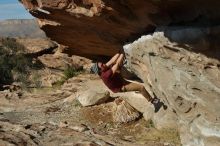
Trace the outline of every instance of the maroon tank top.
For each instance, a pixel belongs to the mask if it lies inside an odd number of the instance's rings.
[[[123,87],[123,82],[124,80],[120,74],[121,73],[117,73],[113,74],[113,72],[111,68],[110,68],[106,69],[107,70],[101,72],[100,76],[104,83],[112,92],[117,93],[115,92],[120,92],[122,87]]]

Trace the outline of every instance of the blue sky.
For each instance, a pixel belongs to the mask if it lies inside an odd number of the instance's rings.
[[[18,0],[0,0],[0,20],[11,19],[31,19],[33,18],[25,9],[22,4],[19,3]]]

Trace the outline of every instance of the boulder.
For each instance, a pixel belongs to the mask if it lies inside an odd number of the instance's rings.
[[[177,117],[175,113],[170,108],[164,109],[164,108],[162,105],[156,113],[154,105],[147,101],[147,99],[139,93],[131,92],[126,92],[128,93],[123,93],[122,98],[127,102],[133,107],[137,110],[142,113],[145,120],[147,121],[152,120],[156,128],[159,129],[169,128],[178,129]]]
[[[88,70],[88,66],[91,64],[91,60],[87,59],[86,58],[74,55],[70,57],[67,54],[59,53],[59,56],[57,52],[55,53],[57,54],[45,54],[37,58],[42,62],[42,64],[47,67],[55,69],[64,70],[68,68],[66,67],[71,67],[76,69],[77,70],[81,70],[83,69]]]
[[[156,126],[157,124],[160,129],[164,126],[175,127],[177,124],[180,131],[180,136],[183,145],[187,145],[194,146],[198,145],[215,146],[219,145],[220,135],[220,123],[219,114],[220,108],[219,104],[220,98],[220,79],[219,81],[220,71],[219,67],[220,61],[215,58],[208,58],[205,54],[192,52],[194,48],[190,49],[185,45],[175,42],[171,42],[164,34],[164,32],[157,32],[153,34],[141,37],[140,39],[131,44],[124,46],[127,58],[127,64],[132,72],[134,72],[146,85],[150,85],[150,90],[168,106],[168,110],[165,111],[161,110],[156,114],[146,113],[144,117],[148,119],[150,115]],[[138,101],[132,101],[133,104]],[[173,115],[171,119],[170,115]],[[163,122],[163,125],[159,124]]]
[[[80,93],[79,92],[77,97],[78,101],[83,105],[81,106],[90,106],[103,103],[108,100],[110,96],[109,97],[110,93],[109,92],[104,90],[99,90],[90,89],[83,91]]]
[[[57,44],[48,39],[38,38],[32,38],[34,39],[26,38],[19,38],[15,40],[17,41],[17,42],[24,46],[25,46],[25,54],[31,55],[35,57],[35,56],[39,56],[45,53],[53,53],[51,52],[57,48]]]
[[[100,104],[106,102],[110,97],[110,92],[106,89],[104,84],[99,80],[90,80],[83,82],[80,87],[76,94],[76,97],[78,101],[83,105],[81,106],[90,106]]]

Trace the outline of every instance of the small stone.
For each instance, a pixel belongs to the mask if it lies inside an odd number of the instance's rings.
[[[60,122],[59,126],[60,128],[64,128],[68,126],[68,123],[64,122]]]
[[[124,136],[124,139],[129,140],[133,138],[133,136]]]
[[[166,143],[165,141],[164,146],[171,146],[171,144],[167,142]]]
[[[93,142],[80,142],[74,145],[75,146],[101,146]]]
[[[78,126],[69,126],[69,128],[75,131],[80,132],[84,132],[90,129],[86,126],[87,125],[82,124]]]

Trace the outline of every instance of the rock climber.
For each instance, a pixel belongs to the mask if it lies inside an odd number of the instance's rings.
[[[124,79],[121,74],[120,72],[121,68],[123,65],[124,58],[124,54],[122,53],[118,53],[112,57],[107,63],[98,62],[94,63],[90,70],[91,70],[91,74],[92,73],[98,74],[103,81],[106,86],[113,92],[115,93],[119,92],[138,91],[150,102],[155,106],[155,110],[157,106],[157,109],[161,107],[162,106],[162,102],[157,98],[152,98],[143,85],[136,83],[130,82]]]

